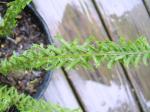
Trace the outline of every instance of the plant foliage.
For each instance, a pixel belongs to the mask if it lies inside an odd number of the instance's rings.
[[[20,12],[21,14],[21,12],[26,6],[27,5],[33,0],[16,0],[8,3],[8,8],[5,15],[4,14],[4,19],[3,17],[2,22],[0,22],[1,23],[0,26],[0,37],[5,37],[11,34],[14,28],[16,27],[17,23],[16,17],[17,17]]]
[[[104,62],[107,62],[108,68],[111,68],[112,65],[118,62],[119,62],[127,66],[130,64],[137,66],[143,59],[144,64],[147,64],[147,61],[150,57],[150,46],[145,37],[142,37],[133,42],[129,41],[126,41],[122,38],[117,42],[116,43],[109,40],[104,41],[100,41],[93,39],[88,38],[83,44],[79,44],[79,41],[75,40],[72,42],[66,42],[63,38],[59,38],[59,39],[62,44],[59,48],[58,48],[53,45],[48,45],[45,49],[42,44],[40,45],[35,44],[29,49],[23,52],[22,54],[18,55],[17,56],[14,52],[14,55],[8,59],[1,61],[0,66],[0,72],[3,74],[7,75],[7,73],[16,71],[21,70],[43,69],[49,70],[58,68],[63,66],[69,69],[77,67],[79,65],[85,68],[89,68],[93,65],[88,63],[93,62],[94,62],[96,66],[100,66],[99,65]]]
[[[43,100],[38,100],[38,101],[34,99],[30,96],[28,96],[24,94],[19,94],[15,88],[14,87],[0,86],[0,112],[3,112],[8,109],[12,106],[16,106],[19,111],[22,112],[81,112],[81,110],[80,109],[72,110],[65,108],[63,108],[58,105],[46,102]]]
[[[37,101],[30,96],[28,96],[24,94],[19,94],[15,88],[13,87],[9,88],[6,86],[0,86],[0,112],[3,112],[10,108],[12,106],[16,106],[19,111],[22,112],[80,112],[82,111],[78,109],[76,110],[72,110],[65,108],[63,108],[58,105],[52,104],[53,103],[48,103],[43,100],[41,100]],[[13,1],[8,3],[8,8],[6,12],[6,13],[3,18],[0,22],[0,37],[6,37],[10,35],[13,31],[13,30],[17,25],[17,21],[16,19],[18,15],[32,0],[15,0]],[[5,68],[5,74],[7,70]],[[24,68],[25,67],[21,68],[24,69]],[[24,61],[26,60],[21,60]],[[15,63],[15,60],[14,61]]]

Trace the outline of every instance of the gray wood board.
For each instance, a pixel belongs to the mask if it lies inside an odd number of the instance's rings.
[[[68,77],[71,82],[72,82],[74,89],[75,89],[86,112],[139,112],[136,102],[134,98],[129,84],[127,80],[121,67],[119,65],[113,68],[113,70],[109,70],[104,66],[100,67],[99,69],[95,69],[95,71],[83,70],[85,69],[73,70],[69,72],[68,73]],[[100,20],[93,4],[90,0],[45,0],[43,3],[43,0],[34,0],[34,3],[40,13],[48,24],[51,34],[54,37],[57,33],[61,33],[64,37],[66,40],[70,41],[74,39],[75,37],[80,39],[82,43],[83,42],[85,38],[86,38],[91,35],[95,36],[99,39],[101,40],[108,39],[107,35],[102,24]],[[55,41],[56,43],[57,45],[57,41]]]
[[[54,71],[53,76],[52,74],[52,78],[48,87],[44,95],[44,97],[46,100],[47,101],[54,102],[52,103],[60,104],[61,106],[73,109],[79,108],[80,107],[74,95],[74,93],[73,93],[71,88],[63,73],[61,69]]]
[[[98,7],[100,14],[102,17],[109,33],[112,39],[115,41],[121,36],[125,37],[128,40],[134,40],[140,36],[147,36],[148,40],[150,40],[150,19],[146,9],[142,1],[143,0],[99,0],[95,0],[96,3]],[[150,88],[150,80],[149,82],[150,76],[150,71],[149,66],[140,65],[140,66],[136,68],[132,67],[126,69],[129,77],[135,89],[136,93],[137,94],[141,104],[142,104],[143,108],[143,109],[145,112],[149,112],[150,110],[150,92],[149,94]]]

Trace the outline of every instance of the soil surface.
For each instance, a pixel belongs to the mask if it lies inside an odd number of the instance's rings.
[[[25,50],[31,47],[33,43],[44,43],[45,45],[48,44],[48,40],[45,36],[41,28],[38,24],[37,18],[35,18],[32,14],[27,11],[23,11],[22,14],[17,17],[18,21],[18,25],[17,26],[14,30],[12,35],[9,37],[1,39],[0,37],[0,60],[3,60],[4,58],[8,58],[12,55],[14,51],[18,54],[22,53]],[[20,92],[23,92],[32,95],[35,93],[36,93],[37,88],[39,85],[43,80],[43,78],[46,73],[46,71],[42,70],[40,71],[27,71],[20,73],[11,73],[6,77],[0,75],[0,84],[6,84],[11,86],[15,86]],[[0,19],[5,13],[5,9],[7,8],[5,3],[1,3],[1,1],[5,2],[8,0],[0,0]]]

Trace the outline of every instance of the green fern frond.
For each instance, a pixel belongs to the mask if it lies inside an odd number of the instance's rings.
[[[108,68],[111,68],[112,65],[118,62],[119,62],[127,66],[130,65],[137,65],[143,60],[144,63],[147,64],[147,61],[150,57],[150,46],[145,37],[142,37],[133,42],[127,41],[123,39],[121,39],[117,42],[116,43],[112,41],[108,40],[104,41],[100,41],[87,39],[85,43],[81,44],[77,41],[69,42],[67,42],[62,38],[59,39],[62,44],[62,45],[58,48],[53,45],[49,45],[45,48],[41,45],[34,44],[31,48],[19,55],[14,54],[13,56],[0,62],[0,73],[5,74],[9,73],[10,72],[14,72],[20,70],[21,70],[44,69],[49,70],[58,68],[63,66],[67,68],[67,69],[71,69],[76,67],[79,65],[85,68],[89,68],[93,66],[89,62],[94,62],[96,66],[99,66],[101,63],[106,62],[108,63]]]
[[[5,15],[4,14],[4,19],[3,17],[2,22],[0,22],[1,23],[0,26],[0,37],[5,37],[11,34],[14,28],[16,27],[17,23],[16,17],[17,17],[20,12],[21,14],[21,11],[33,0],[16,0],[14,1],[13,1],[9,3],[8,4],[8,8]]]
[[[38,101],[29,96],[28,96],[24,94],[19,94],[15,88],[14,87],[0,86],[0,112],[3,112],[8,109],[12,106],[16,106],[19,111],[22,112],[83,112],[79,109],[71,110],[66,108],[62,108],[61,106],[54,104],[46,102],[43,100],[38,100]]]

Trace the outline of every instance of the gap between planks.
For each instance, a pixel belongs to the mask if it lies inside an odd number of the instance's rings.
[[[102,23],[106,32],[108,37],[109,37],[109,39],[113,41],[113,40],[108,29],[106,24],[102,15],[103,15],[101,11],[99,9],[97,4],[95,0],[92,0],[94,6],[96,10],[99,17],[100,21],[102,21]],[[131,79],[130,79],[125,67],[121,64],[120,65],[122,68],[127,79],[128,80],[131,87],[131,89],[135,90],[134,89],[134,87],[132,82]],[[133,95],[135,98],[137,102],[137,104],[139,107],[140,111],[142,111],[142,107],[139,100],[137,95],[135,91],[133,91]]]
[[[109,110],[123,112],[127,111],[132,112],[138,112],[138,108],[135,101],[134,97],[132,95],[131,88],[130,88],[122,70],[118,65],[114,70],[110,71],[108,70],[104,67],[101,68],[103,69],[96,70],[95,73],[88,71],[81,70],[80,72],[76,71],[72,71],[67,74],[67,75],[69,79],[72,83],[81,99],[85,109],[88,112],[101,112],[101,108],[105,110],[102,112],[107,112],[107,110]],[[106,39],[108,35],[106,35],[102,25],[98,18],[94,8],[90,0],[61,0],[63,1],[55,0],[46,0],[46,4],[41,0],[33,0],[40,3],[36,5],[41,8],[39,9],[38,9],[41,14],[47,22],[49,26],[51,33],[53,36],[58,32],[62,33],[67,41],[72,40],[73,36],[84,37],[79,39],[82,41],[88,36],[91,34],[96,36],[100,39]],[[109,102],[112,102],[117,103],[117,101],[120,101],[121,106],[117,106],[117,108],[113,108],[114,104]],[[117,93],[112,90],[111,86],[116,88],[117,89]],[[65,8],[66,8],[66,13],[63,8],[65,4],[67,4]],[[62,20],[61,21],[59,20],[62,15],[64,16]],[[110,82],[110,81],[114,80],[115,84]],[[113,95],[110,93],[112,91]],[[109,98],[113,98],[114,99],[109,99]]]
[[[126,36],[124,37],[131,40],[132,38],[134,41],[135,37],[137,37],[141,35],[144,35],[148,37],[150,36],[150,19],[148,11],[149,11],[150,7],[149,8],[150,2],[147,0],[137,0],[122,0],[121,2],[117,1],[108,0],[104,0],[98,1],[100,0],[95,0],[96,3],[98,7],[98,9],[101,14],[105,24],[106,24],[108,32],[110,33],[112,40],[117,40],[119,36]],[[149,102],[150,102],[149,87],[150,84],[148,79],[150,78],[149,73],[149,67],[145,67],[143,66],[145,65],[141,66],[137,69],[126,69],[128,77],[130,78],[132,84],[136,91],[136,93],[141,104],[143,108],[142,108],[144,112],[148,112],[150,111],[150,107]],[[150,40],[149,37],[148,40]],[[120,10],[119,8],[120,6]]]

